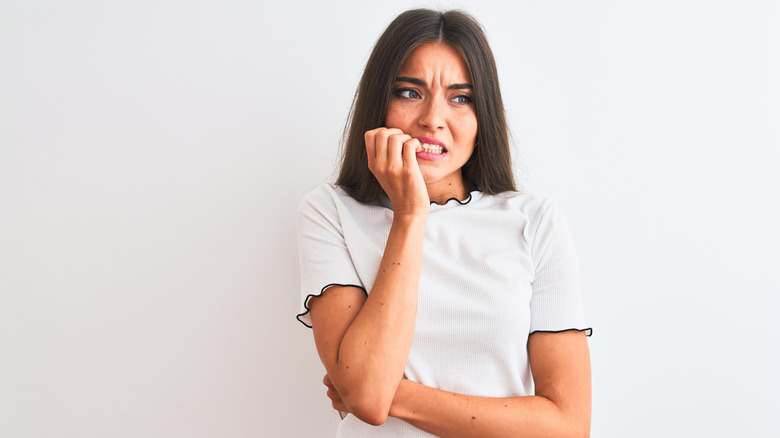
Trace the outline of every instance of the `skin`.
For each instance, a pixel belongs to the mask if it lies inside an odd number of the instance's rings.
[[[434,161],[422,159],[417,160],[430,199],[441,204],[451,197],[466,199],[467,193],[461,173],[461,169],[473,152],[477,134],[477,119],[471,96],[473,92],[467,66],[452,46],[440,43],[423,45],[414,51],[400,69],[395,84],[395,92],[389,104],[385,122],[388,128],[397,128],[412,137],[422,136],[435,139],[444,143],[448,153],[443,159]],[[366,133],[367,140],[376,140],[375,133],[382,132],[383,128]],[[410,144],[417,146],[420,142],[405,140]]]
[[[470,80],[465,63],[453,48],[443,43],[430,43],[416,49],[399,71],[395,94],[389,105],[385,126],[365,133],[369,168],[382,186],[392,203],[394,218],[373,289],[367,296],[360,288],[333,286],[320,296],[309,300],[315,343],[327,373],[323,381],[335,409],[351,413],[369,424],[380,425],[391,415],[433,434],[444,437],[492,437],[507,436],[530,437],[589,437],[591,400],[589,352],[585,335],[577,331],[531,334],[528,343],[529,358],[535,385],[535,396],[492,398],[450,393],[404,379],[403,375],[413,336],[422,256],[422,243],[431,200],[442,203],[451,198],[466,199],[467,191],[460,170],[472,153],[477,131],[475,111],[470,101]],[[418,159],[415,153],[422,149],[417,136],[429,137],[443,142],[448,150],[447,156],[437,161]]]

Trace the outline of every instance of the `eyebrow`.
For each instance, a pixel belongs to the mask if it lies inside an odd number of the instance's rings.
[[[395,82],[405,82],[424,87],[428,87],[427,86],[426,82],[418,78],[401,76],[396,78]],[[447,88],[456,90],[467,89],[471,90],[474,87],[470,84],[466,83],[458,83],[447,86]]]

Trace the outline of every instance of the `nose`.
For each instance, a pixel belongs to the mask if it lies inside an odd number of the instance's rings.
[[[445,125],[445,119],[446,103],[438,101],[440,99],[430,99],[424,104],[419,117],[418,122],[419,125],[430,130],[437,130],[442,129]]]

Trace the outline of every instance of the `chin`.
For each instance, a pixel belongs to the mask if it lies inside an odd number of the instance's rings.
[[[425,168],[421,166],[421,173],[424,181],[426,185],[429,184],[433,183],[439,180],[440,176],[435,170],[431,169],[425,169]]]

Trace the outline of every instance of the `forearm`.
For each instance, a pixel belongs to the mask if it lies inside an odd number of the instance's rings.
[[[404,379],[398,387],[389,415],[402,419],[423,430],[441,437],[481,438],[498,437],[578,437],[589,436],[589,419],[583,423],[582,418],[561,408],[549,399],[541,396],[532,396],[501,398],[479,397],[457,394],[432,388]]]
[[[417,304],[417,297],[422,259],[422,250],[426,217],[397,217],[392,225],[374,285],[359,312],[346,330],[339,346],[334,370],[329,370],[332,379],[347,403],[363,403],[369,398],[369,403],[381,405],[375,407],[386,415],[403,374],[413,336]]]

